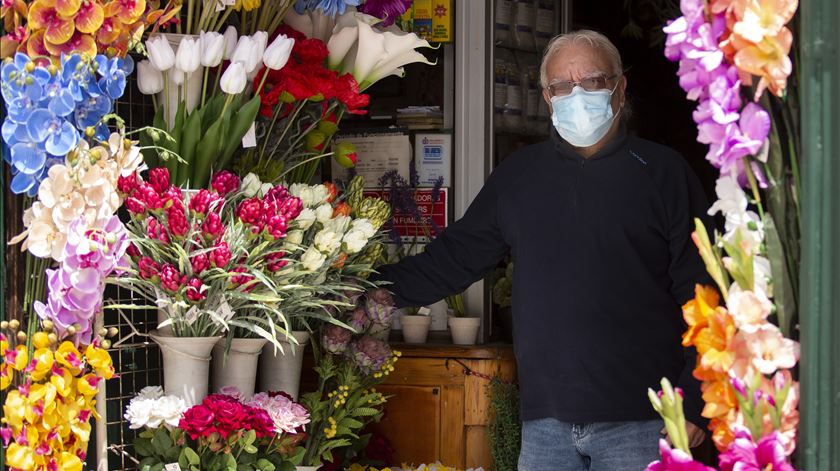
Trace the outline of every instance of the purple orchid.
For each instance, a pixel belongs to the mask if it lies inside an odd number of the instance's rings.
[[[795,471],[794,467],[787,461],[787,455],[777,432],[771,434],[764,437],[756,444],[748,430],[741,429],[736,432],[735,439],[724,453],[720,455],[719,460],[720,471]]]
[[[714,469],[706,466],[692,459],[690,455],[679,449],[672,449],[668,444],[666,440],[662,439],[659,441],[661,460],[650,463],[644,471],[714,471]]]
[[[89,344],[92,338],[94,316],[101,311],[106,278],[113,273],[124,270],[127,265],[125,255],[128,245],[125,229],[117,216],[113,216],[104,223],[102,228],[89,228],[83,216],[77,219],[69,227],[64,260],[59,268],[47,270],[48,297],[46,303],[35,301],[34,309],[42,319],[48,319],[52,321],[60,338],[72,337],[77,344]]]

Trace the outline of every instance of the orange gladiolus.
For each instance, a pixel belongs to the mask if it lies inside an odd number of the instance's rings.
[[[708,326],[708,320],[719,304],[719,295],[714,288],[697,284],[695,288],[695,298],[687,302],[682,308],[684,318],[688,326],[688,330],[683,336],[683,346],[689,346],[694,345],[695,340],[699,332]]]

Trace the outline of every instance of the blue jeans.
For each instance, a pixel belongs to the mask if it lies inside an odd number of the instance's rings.
[[[610,422],[575,424],[549,418],[524,422],[522,432],[522,444],[518,467],[519,471],[640,471],[659,457],[658,444],[663,426],[662,420],[631,422]]]

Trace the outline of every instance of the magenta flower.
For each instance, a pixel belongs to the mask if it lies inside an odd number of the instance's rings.
[[[411,4],[411,0],[368,0],[358,7],[358,11],[384,20],[380,23],[384,26],[389,26],[393,24],[395,20],[405,12]]]
[[[170,177],[168,169],[163,167],[158,168],[154,168],[149,171],[148,182],[155,190],[159,194],[163,194],[169,189],[170,183]]]
[[[727,450],[719,456],[719,463],[720,471],[795,471],[795,469],[787,460],[785,449],[776,432],[764,437],[756,444],[746,429],[736,430],[736,437]]]
[[[239,189],[240,184],[240,180],[238,176],[228,171],[222,171],[214,175],[211,182],[211,187],[217,192],[222,195],[225,195]]]
[[[644,471],[714,471],[713,468],[708,467],[694,460],[686,453],[679,449],[672,449],[665,439],[660,439],[659,445],[660,449],[661,460],[650,463]]]

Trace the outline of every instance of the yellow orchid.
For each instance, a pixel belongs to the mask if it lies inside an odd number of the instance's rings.
[[[13,441],[9,445],[6,451],[6,465],[12,468],[24,470],[31,470],[35,469],[35,452],[33,448],[28,446],[22,446]]]
[[[19,345],[13,350],[8,350],[4,356],[4,361],[17,371],[23,371],[28,364],[28,352],[25,345]]]
[[[64,398],[68,398],[75,393],[75,383],[73,375],[70,374],[70,372],[63,368],[54,368],[49,382],[55,387],[58,394],[59,395]]]
[[[6,400],[3,406],[3,421],[14,429],[18,430],[23,426],[27,409],[31,409],[25,398],[20,394],[18,390],[12,389],[7,395]]]
[[[85,353],[86,361],[96,373],[105,379],[111,379],[115,372],[110,355],[107,351],[92,344],[86,348]]]
[[[87,374],[77,379],[76,382],[77,382],[76,387],[79,393],[89,398],[95,396],[98,390],[98,384],[101,378],[96,375],[91,373],[92,374]]]
[[[81,370],[82,364],[81,354],[72,342],[63,341],[55,353],[55,360],[64,367],[69,369],[74,376],[79,374]]]
[[[0,358],[4,359],[7,351],[8,351],[9,345],[7,338],[4,333],[0,333]]]
[[[14,374],[14,369],[8,364],[3,363],[0,367],[0,391],[7,389],[11,385]]]
[[[58,468],[64,471],[81,471],[83,468],[83,464],[77,455],[73,453],[62,452],[60,456]]]
[[[47,377],[51,373],[54,362],[53,352],[48,348],[40,348],[35,350],[33,354],[34,369],[30,374],[31,379],[34,381],[40,381]]]

